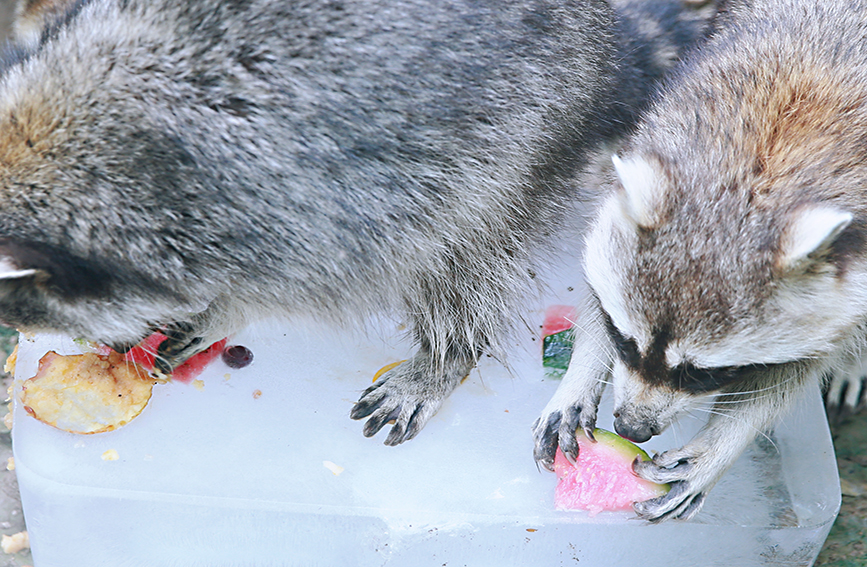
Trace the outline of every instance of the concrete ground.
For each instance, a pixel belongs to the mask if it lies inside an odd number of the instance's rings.
[[[843,495],[841,511],[835,524],[815,565],[833,567],[867,567],[867,412],[862,412],[832,427],[832,431],[837,457]]]

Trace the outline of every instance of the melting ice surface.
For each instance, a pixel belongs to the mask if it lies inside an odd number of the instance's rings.
[[[395,448],[382,446],[383,432],[371,440],[361,436],[362,423],[348,419],[349,410],[378,368],[412,352],[393,326],[364,335],[351,335],[300,322],[251,328],[232,339],[255,352],[252,366],[234,371],[217,361],[202,374],[203,389],[176,383],[156,386],[149,407],[129,425],[110,433],[82,437],[57,431],[16,410],[13,440],[22,499],[36,565],[90,566],[383,565],[407,566],[478,565],[666,565],[809,565],[817,554],[839,508],[840,491],[831,442],[817,390],[766,438],[759,439],[712,492],[704,509],[694,521],[648,525],[625,513],[588,514],[553,510],[554,474],[537,470],[532,458],[531,425],[558,383],[543,376],[538,341],[531,331],[516,341],[510,373],[499,363],[486,357],[415,440]],[[33,376],[39,356],[51,347],[70,353],[76,348],[67,338],[42,337],[21,340],[17,379]],[[690,417],[642,446],[651,453],[683,445],[702,424]],[[611,429],[611,404],[604,402],[598,426]],[[552,303],[573,300],[566,284]],[[103,461],[102,453],[117,450],[117,461]]]

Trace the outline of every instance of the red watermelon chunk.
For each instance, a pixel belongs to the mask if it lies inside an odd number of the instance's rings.
[[[189,383],[204,370],[206,366],[216,358],[220,356],[227,342],[226,338],[212,345],[207,349],[194,355],[174,370],[171,376],[172,380],[184,383]],[[126,360],[135,362],[150,372],[153,371],[155,355],[159,346],[167,337],[159,333],[154,333],[124,355]]]
[[[632,469],[632,463],[639,455],[642,460],[649,460],[647,453],[629,441],[609,431],[598,429],[594,430],[595,443],[589,440],[580,428],[576,433],[580,451],[575,466],[569,462],[559,448],[556,453],[554,467],[559,481],[555,493],[555,507],[560,510],[587,510],[592,518],[601,511],[630,510],[633,503],[647,500],[666,494],[671,487],[650,482],[636,476]]]
[[[572,328],[577,315],[577,310],[574,306],[562,305],[552,305],[547,308],[542,328],[542,337],[553,335]]]

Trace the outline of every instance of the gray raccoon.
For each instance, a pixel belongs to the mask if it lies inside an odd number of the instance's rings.
[[[158,349],[158,370],[166,372],[208,344],[263,316],[312,314],[348,325],[381,311],[404,315],[419,349],[412,358],[383,376],[354,406],[351,418],[369,418],[363,434],[372,436],[394,418],[387,445],[413,438],[487,348],[496,351],[526,296],[535,293],[536,254],[580,197],[577,185],[591,151],[625,130],[668,58],[640,70],[635,67],[642,53],[634,36],[618,44],[624,24],[602,0],[492,0],[488,2],[409,0],[91,0],[31,6],[30,16],[43,22],[38,41],[6,55],[0,86],[0,316],[7,325],[35,331],[52,330],[96,340],[124,350],[158,328],[170,337]],[[697,37],[704,28],[702,18],[673,18],[671,32]]]
[[[867,350],[867,182],[863,139],[867,131],[867,3],[823,0],[779,0],[733,8],[726,25],[673,74],[614,164],[615,174],[586,242],[586,274],[592,293],[578,327],[590,337],[576,347],[569,372],[535,426],[536,460],[549,469],[557,445],[574,458],[577,453],[571,430],[592,428],[605,380],[613,383],[617,432],[640,442],[664,430],[679,413],[713,402],[709,422],[686,446],[658,454],[651,462],[634,464],[637,474],[648,480],[673,483],[670,494],[634,506],[639,515],[653,521],[694,516],[712,487],[759,432],[767,431],[805,388],[831,374],[858,384]]]

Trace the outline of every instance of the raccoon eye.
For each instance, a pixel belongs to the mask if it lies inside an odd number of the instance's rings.
[[[699,368],[688,362],[684,362],[671,369],[671,382],[678,390],[694,393],[705,393],[714,391],[744,379],[750,374],[759,370],[767,369],[770,365],[753,364],[738,366],[707,368]]]
[[[632,339],[627,338],[617,329],[608,313],[603,309],[601,309],[607,332],[611,340],[620,359],[629,367],[635,370],[639,369],[641,365],[641,355],[636,342]]]

